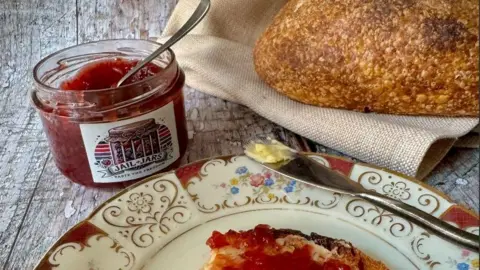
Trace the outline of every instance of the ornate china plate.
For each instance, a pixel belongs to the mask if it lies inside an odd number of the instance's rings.
[[[231,156],[196,162],[169,173],[154,176],[124,190],[100,206],[88,218],[71,229],[55,243],[38,264],[36,269],[68,269],[115,270],[140,269],[199,270],[209,257],[209,250],[205,243],[213,230],[249,229],[261,223],[275,227],[297,229],[307,233],[314,232],[331,237],[346,239],[371,256],[381,260],[392,269],[479,269],[479,255],[452,245],[404,220],[358,199],[312,188],[271,173],[243,156]],[[311,154],[317,161],[348,176],[368,188],[406,202],[470,232],[479,234],[479,218],[475,214],[460,206],[453,203],[444,195],[415,180],[390,171],[332,156]]]

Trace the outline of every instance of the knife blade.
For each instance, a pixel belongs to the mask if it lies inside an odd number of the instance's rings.
[[[353,181],[345,176],[324,166],[303,154],[299,153],[295,153],[291,159],[276,163],[258,163],[263,166],[284,176],[315,187],[339,193],[361,198],[373,204],[409,221],[426,230],[446,240],[473,251],[478,252],[480,248],[479,241],[479,236],[460,229],[416,208],[407,204],[384,195],[366,189],[358,183]]]

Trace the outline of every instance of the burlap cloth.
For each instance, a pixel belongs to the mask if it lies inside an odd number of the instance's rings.
[[[478,119],[470,118],[417,117],[357,113],[349,111],[308,106],[291,100],[279,94],[260,80],[254,70],[252,55],[252,49],[255,42],[278,11],[287,0],[212,0],[212,7],[206,18],[186,37],[173,47],[179,62],[186,74],[186,83],[193,88],[218,97],[247,106],[260,115],[286,128],[321,144],[357,158],[363,161],[404,173],[421,179],[425,177],[438,163],[456,142],[461,146],[478,146],[478,134],[470,135],[467,141],[461,142],[457,140],[471,131],[478,123]],[[180,0],[172,15],[160,41],[164,41],[166,37],[172,34],[184,24],[198,4],[199,0]]]

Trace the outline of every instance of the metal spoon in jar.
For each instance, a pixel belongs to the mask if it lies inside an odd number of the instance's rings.
[[[210,8],[210,0],[201,0],[198,6],[189,19],[176,33],[155,51],[150,55],[140,62],[124,76],[118,81],[117,86],[118,87],[125,83],[126,80],[136,73],[146,65],[162,53],[172,46],[182,38],[196,26],[205,16]]]

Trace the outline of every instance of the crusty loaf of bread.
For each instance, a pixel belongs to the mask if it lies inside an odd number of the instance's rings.
[[[416,115],[473,116],[479,114],[479,38],[479,0],[290,0],[259,39],[254,50],[255,68],[260,77],[273,88],[293,99],[307,104],[367,112]]]

